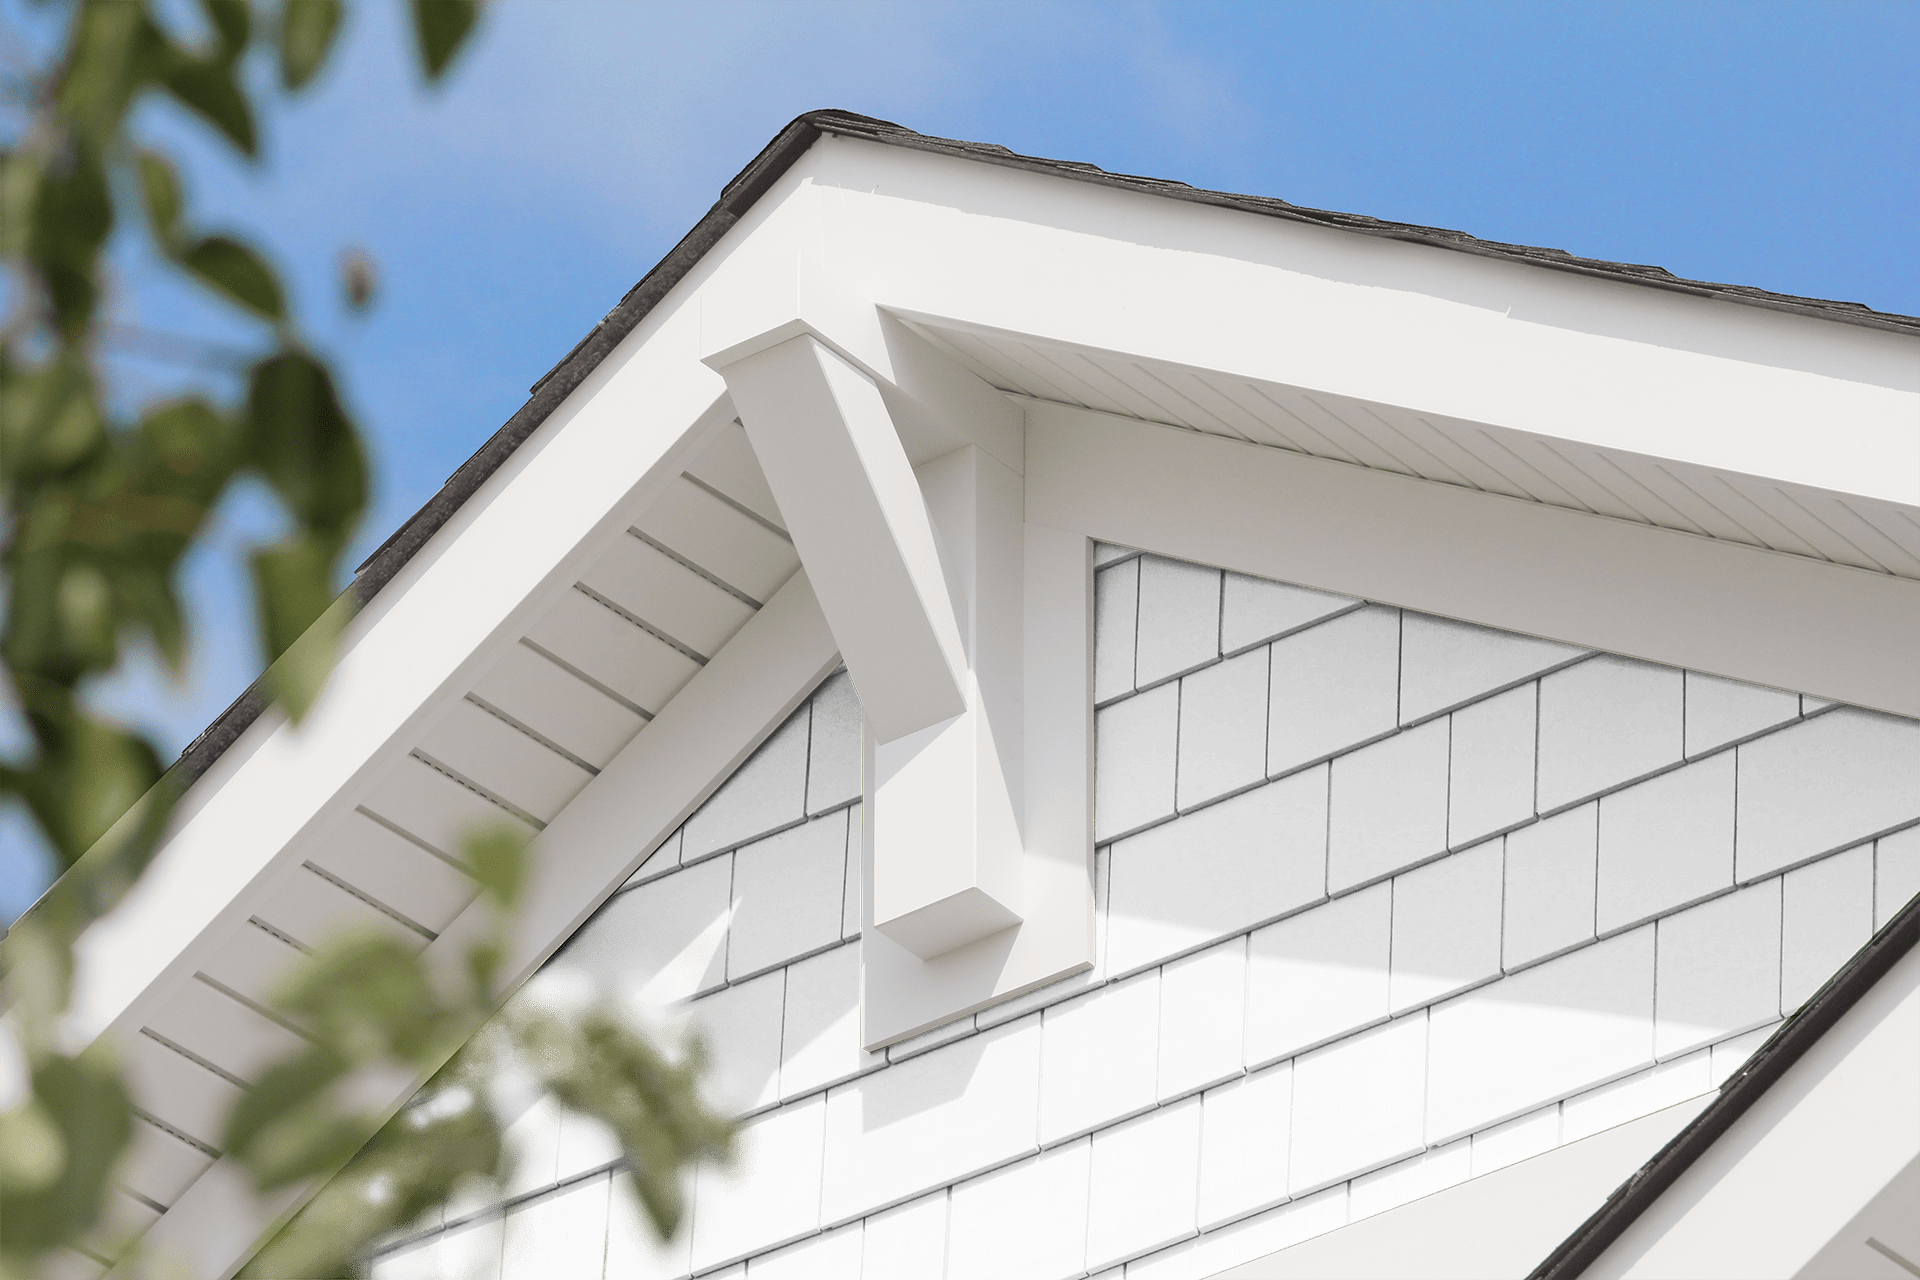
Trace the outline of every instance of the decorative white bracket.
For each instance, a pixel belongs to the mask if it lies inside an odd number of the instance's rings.
[[[863,897],[863,1041],[876,1048],[1089,966],[1092,962],[1090,634],[1090,551],[1085,538],[1025,525],[1018,410],[901,324],[841,297],[827,309],[841,342],[806,314],[740,333],[766,316],[764,303],[708,328],[705,362],[723,376],[860,697],[867,721]],[[1051,754],[1035,760],[1036,736]]]

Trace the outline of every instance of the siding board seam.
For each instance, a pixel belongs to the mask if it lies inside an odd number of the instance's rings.
[[[691,472],[682,472],[682,478],[696,486],[749,519],[791,544],[791,535],[784,529]],[[739,420],[735,418],[735,425],[740,425]]]
[[[248,1009],[306,1040],[311,1040],[311,1036],[296,1024],[272,1009],[244,995],[202,971],[197,971],[193,976],[197,980]]]
[[[523,822],[530,824],[536,831],[544,830],[546,823],[508,800],[434,758],[418,747],[408,753],[417,760],[433,769],[457,784]]]
[[[1318,1202],[1463,1148],[1509,1130],[1724,1050],[1754,1031],[1750,1028],[1727,1032],[1612,1073],[1441,1138],[1288,1194],[1082,1272],[1083,1276],[1114,1276]],[[718,1280],[911,1211],[1092,1144],[1230,1090],[1213,1081],[1078,1130],[841,1218],[686,1272],[690,1280]],[[612,1159],[581,1172],[380,1247],[368,1259],[376,1265],[399,1257],[629,1171],[633,1161]]]
[[[132,1115],[215,1160],[220,1159],[223,1153],[220,1149],[176,1126],[159,1118],[138,1105],[133,1105],[131,1109]]]
[[[398,824],[364,805],[358,805],[355,811],[429,854],[471,878],[472,872],[456,857],[441,850]]]
[[[302,954],[310,956],[315,952],[312,947],[254,914],[248,918],[248,923],[262,930],[282,942],[294,948]]]

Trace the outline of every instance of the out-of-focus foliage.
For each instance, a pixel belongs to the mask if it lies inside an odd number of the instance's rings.
[[[25,1080],[0,1113],[0,1280],[37,1274],[71,1246],[109,1262],[124,1250],[103,1210],[134,1120],[111,1043],[75,1052],[59,1031],[73,981],[73,944],[146,870],[178,790],[152,744],[89,709],[82,688],[138,646],[181,670],[190,637],[176,586],[180,563],[235,480],[257,479],[285,509],[284,538],[252,554],[268,693],[296,721],[314,705],[352,610],[336,590],[341,558],[368,499],[365,453],[325,360],[306,343],[274,266],[241,238],[199,230],[171,156],[135,142],[133,107],[157,99],[194,114],[242,158],[260,154],[259,95],[300,90],[323,69],[346,16],[341,0],[201,0],[197,10],[154,0],[68,0],[39,14],[64,32],[52,54],[12,83],[17,127],[0,138],[0,255],[8,313],[0,322],[0,564],[5,590],[0,656],[27,745],[0,764],[0,802],[22,802],[57,858],[61,881],[0,943],[0,1055],[17,1050]],[[371,1245],[448,1200],[492,1196],[516,1183],[527,1149],[499,1109],[499,1088],[526,1027],[545,1027],[544,1051],[575,1064],[540,1075],[563,1093],[591,1055],[607,1051],[609,1077],[656,1080],[595,1117],[615,1142],[661,1142],[682,1179],[724,1167],[732,1131],[705,1106],[691,1057],[672,1060],[636,1022],[613,1051],[600,1014],[579,1025],[515,1005],[488,1024],[501,948],[497,931],[444,976],[391,940],[346,937],[325,948],[284,993],[285,1014],[309,1033],[309,1048],[256,1081],[229,1117],[227,1143],[264,1189],[340,1173],[253,1270],[259,1274],[350,1272]],[[101,355],[109,336],[106,255],[116,236],[148,236],[160,256],[256,327],[253,349],[236,358],[239,378],[125,414]],[[422,72],[438,80],[478,22],[479,0],[418,0],[412,5]],[[488,1026],[393,1122],[348,1104],[356,1080],[417,1078]],[[524,849],[485,834],[467,852],[493,912],[506,912],[524,873]],[[372,301],[372,263],[355,254],[341,271],[350,306]],[[277,65],[277,88],[249,70],[253,51]],[[699,1102],[684,1124],[646,1108]],[[301,1253],[301,1268],[281,1267],[288,1248]]]
[[[269,661],[263,690],[296,721],[310,710],[330,671],[355,599],[337,592],[342,557],[367,502],[366,454],[325,359],[305,341],[271,262],[241,238],[198,229],[174,161],[132,136],[133,109],[155,98],[197,117],[240,158],[258,157],[260,96],[298,92],[324,69],[346,16],[341,0],[201,0],[198,15],[140,0],[72,0],[52,7],[65,34],[48,58],[11,82],[16,124],[0,150],[0,257],[7,271],[0,331],[0,664],[26,746],[0,760],[0,802],[29,812],[63,872],[50,894],[15,925],[0,951],[0,1057],[17,1060],[20,1079],[0,1090],[0,1278],[39,1275],[58,1250],[76,1248],[109,1262],[128,1250],[103,1212],[135,1118],[111,1043],[73,1044],[64,1026],[79,934],[118,903],[147,867],[181,785],[148,740],[90,709],[83,689],[135,651],[183,669],[191,633],[177,590],[178,569],[225,493],[243,478],[263,484],[285,510],[284,536],[251,554],[259,626]],[[443,1070],[494,1009],[502,919],[525,872],[525,849],[483,833],[468,850],[496,929],[447,971],[379,937],[345,937],[326,947],[283,993],[284,1016],[306,1031],[306,1047],[256,1080],[230,1116],[225,1145],[263,1192],[325,1184],[252,1266],[258,1274],[344,1274],[374,1238],[440,1204],[464,1180],[498,1176],[503,1160],[499,1123],[478,1083],[501,1044],[529,1063],[562,1104],[605,1121],[630,1153],[643,1206],[664,1233],[678,1220],[680,1171],[690,1159],[725,1156],[732,1130],[699,1103],[697,1046],[670,1062],[606,1008],[571,1016],[512,1012]],[[144,234],[167,262],[255,326],[255,346],[234,360],[240,379],[123,413],[101,353],[109,337],[106,253],[117,237]],[[416,47],[426,80],[441,78],[477,25],[480,0],[413,0]],[[414,1079],[438,1071],[424,1099],[394,1121],[346,1102],[359,1075]],[[356,311],[372,301],[374,271],[364,255],[347,256],[341,282]]]
[[[539,1091],[548,1109],[565,1121],[594,1131],[614,1157],[629,1158],[633,1165],[615,1181],[648,1242],[662,1254],[678,1251],[693,1228],[693,1179],[731,1172],[739,1156],[739,1119],[728,1109],[714,1105],[706,1045],[690,1022],[674,1037],[642,1021],[616,989],[556,1005],[520,1000],[510,1031],[514,1062]]]
[[[638,1035],[618,1010],[606,1004],[565,1012],[518,1000],[490,1018],[502,933],[525,876],[525,847],[515,832],[480,833],[467,844],[468,864],[481,884],[495,930],[442,971],[384,934],[346,935],[320,954],[282,991],[278,1009],[314,1036],[309,1048],[266,1074],[230,1116],[225,1146],[244,1160],[265,1192],[339,1170],[242,1273],[251,1277],[349,1276],[368,1244],[477,1184],[497,1184],[511,1172],[489,1086],[502,1069],[529,1075],[564,1108],[605,1124],[628,1156],[640,1205],[663,1237],[672,1234],[683,1215],[681,1172],[695,1160],[729,1158],[734,1126],[708,1111],[697,1091],[705,1056],[697,1039],[684,1046],[675,1062]],[[355,1073],[390,1070],[396,1065],[436,1073],[404,1111],[382,1127],[380,1114],[343,1111],[332,1098],[350,1090]]]

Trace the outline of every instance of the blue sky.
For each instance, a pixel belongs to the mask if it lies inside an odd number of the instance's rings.
[[[502,0],[445,86],[420,88],[399,3],[359,4],[323,80],[266,120],[267,158],[252,168],[225,161],[196,124],[161,108],[143,112],[140,129],[181,148],[199,220],[250,231],[285,270],[310,334],[334,358],[375,453],[378,488],[359,551],[376,545],[524,401],[527,389],[703,214],[722,186],[788,119],[811,108],[838,106],[947,136],[998,142],[1024,152],[1671,269],[1677,274],[1920,313],[1920,254],[1912,247],[1920,189],[1920,4],[1182,3],[638,3]],[[188,573],[200,627],[192,669],[175,684],[141,663],[99,689],[100,699],[177,751],[258,673],[238,552],[272,527],[265,503],[241,493]],[[254,336],[160,273],[133,241],[116,256],[118,318],[144,328],[246,344]],[[0,920],[11,920],[42,888],[47,871],[17,822],[0,821]],[[350,318],[339,303],[334,264],[345,245],[365,247],[381,269],[381,298],[370,317]],[[126,356],[113,365],[130,404],[198,377],[174,365]],[[6,0],[0,19],[30,42],[41,17]]]

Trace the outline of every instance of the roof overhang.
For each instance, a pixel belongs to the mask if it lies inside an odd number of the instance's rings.
[[[534,971],[845,655],[864,697],[877,688],[854,628],[918,609],[927,640],[904,672],[956,661],[939,613],[969,599],[1013,599],[1051,680],[1027,673],[1026,764],[1001,754],[1012,787],[1053,798],[1045,824],[1066,854],[1053,912],[1090,910],[1081,867],[1091,717],[1085,704],[1087,539],[1096,537],[1507,628],[1915,715],[1920,703],[1906,641],[1920,622],[1920,348],[1911,322],[1796,300],[1771,301],[1515,249],[1055,167],[828,114],[797,121],[429,508],[368,563],[340,671],[302,727],[242,709],[201,746],[168,842],[133,895],[82,939],[74,1034],[139,1038],[258,926],[352,914],[336,855],[344,829],[406,831],[423,858],[449,853],[461,817],[489,805],[537,830],[538,879],[508,967],[515,985]],[[839,467],[819,484],[861,475],[899,590],[866,591],[860,547],[837,549],[804,514],[807,455],[775,461],[765,435],[789,429],[752,400],[771,353],[797,342],[856,394],[815,388],[822,442],[848,432],[891,449],[905,469]],[[965,450],[1018,480],[1027,596],[988,569],[956,576],[949,509],[901,481]],[[230,1273],[262,1230],[225,1161],[207,1149],[147,1205],[205,1275]],[[1072,970],[1088,936],[1067,921],[1015,977],[950,972],[924,1000],[904,960],[889,1035]],[[472,927],[459,883],[423,862],[412,932],[431,955],[451,954]],[[530,651],[590,680],[593,731],[534,723],[552,702],[512,673]],[[594,668],[597,607],[659,639],[628,676]],[[577,768],[518,769],[495,720],[554,739]],[[939,575],[895,515],[904,510],[942,547]],[[685,625],[641,616],[670,596]]]

